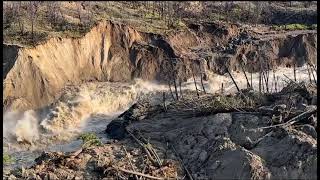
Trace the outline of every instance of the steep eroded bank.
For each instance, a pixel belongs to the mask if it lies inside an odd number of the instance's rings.
[[[258,35],[247,31],[237,25],[226,25],[214,23],[191,24],[187,29],[170,33],[166,36],[139,32],[130,27],[125,25],[108,21],[101,23],[82,38],[78,39],[67,39],[53,38],[41,45],[31,48],[18,47],[14,45],[5,45],[3,50],[5,62],[4,73],[4,98],[3,102],[6,109],[25,110],[39,108],[47,105],[57,98],[61,89],[67,84],[77,84],[88,81],[128,82],[135,78],[141,78],[145,80],[155,80],[164,82],[171,78],[171,58],[179,58],[178,62],[173,64],[177,70],[175,78],[185,81],[192,76],[192,67],[197,77],[200,71],[199,64],[206,72],[210,71],[214,73],[225,74],[225,65],[233,70],[240,70],[239,63],[244,54],[247,60],[246,70],[251,71],[258,71],[261,67],[259,62],[266,60],[274,67],[281,65],[290,67],[295,61],[299,67],[306,62],[316,63],[317,35],[315,31],[291,32],[273,35]]]

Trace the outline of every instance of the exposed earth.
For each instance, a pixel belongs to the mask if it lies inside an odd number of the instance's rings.
[[[10,175],[5,176],[9,179],[28,177],[38,179],[48,178],[53,179],[79,179],[94,178],[99,179],[121,177],[127,178],[139,176],[139,171],[146,178],[156,179],[175,178],[181,178],[185,176],[191,179],[205,179],[209,178],[228,179],[317,179],[316,173],[317,167],[317,120],[316,116],[317,108],[315,103],[316,95],[316,87],[312,85],[291,83],[278,93],[262,95],[254,91],[244,91],[240,94],[232,95],[205,94],[201,93],[198,99],[194,91],[183,91],[183,98],[177,101],[167,100],[165,110],[162,103],[152,105],[146,101],[138,102],[110,123],[105,131],[112,140],[101,146],[94,146],[71,153],[63,153],[47,152],[36,159],[36,164],[30,168],[12,171]]]

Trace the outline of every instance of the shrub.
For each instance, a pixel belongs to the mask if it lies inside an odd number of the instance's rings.
[[[272,29],[277,30],[300,30],[315,29],[317,28],[317,24],[314,24],[310,26],[302,24],[290,24],[286,25],[274,25],[273,24]]]
[[[80,139],[84,142],[83,143],[82,147],[85,148],[93,146],[101,146],[102,144],[102,143],[98,137],[97,138],[96,134],[89,132],[87,133],[83,133],[85,134],[80,135]]]
[[[9,164],[13,162],[14,162],[14,158],[12,158],[9,154],[5,153],[3,155],[3,164]]]
[[[145,15],[145,18],[150,19],[160,19],[160,15],[156,12],[155,13],[149,12],[148,11]]]
[[[317,24],[312,24],[310,27],[310,29],[315,30],[317,29]]]

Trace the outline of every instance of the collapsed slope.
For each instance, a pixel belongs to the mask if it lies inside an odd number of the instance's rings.
[[[107,21],[103,21],[82,38],[76,39],[69,39],[53,38],[46,42],[33,48],[19,47],[15,45],[7,45],[3,46],[4,54],[4,105],[5,109],[25,110],[39,108],[49,104],[56,98],[63,87],[68,84],[77,84],[88,81],[102,81],[121,82],[130,81],[135,78],[141,78],[145,80],[155,80],[164,82],[171,78],[173,58],[180,58],[173,65],[177,72],[173,77],[180,80],[185,81],[192,76],[192,68],[197,76],[200,71],[199,64],[206,73],[210,72],[224,74],[226,66],[233,70],[239,70],[241,59],[244,55],[248,61],[246,68],[249,71],[258,71],[261,67],[259,63],[267,60],[272,66],[285,65],[291,65],[296,62],[299,67],[307,62],[316,63],[317,35],[315,31],[309,31],[286,33],[278,35],[259,35],[246,31],[242,26],[214,23],[191,24],[186,29],[163,36],[149,33],[141,33],[126,25]]]
[[[184,95],[184,99],[170,103],[165,111],[163,105],[153,106],[143,103],[138,103],[114,120],[107,126],[106,133],[113,138],[122,139],[132,136],[128,131],[140,138],[145,138],[159,149],[166,151],[170,147],[175,149],[175,155],[180,158],[195,179],[207,179],[211,178],[218,179],[316,179],[317,159],[317,119],[316,114],[317,108],[312,100],[316,95],[316,87],[292,83],[278,93],[261,95],[255,92],[243,92],[245,96],[239,95],[234,96],[204,95],[197,99],[195,95],[188,96]]]
[[[5,174],[4,179],[33,177],[35,179],[51,178],[60,179],[93,179],[112,179],[122,177],[126,179],[134,178],[134,174],[137,173],[157,179],[178,179],[191,176],[196,179],[317,179],[317,134],[316,130],[317,126],[316,115],[317,107],[312,99],[316,98],[316,87],[312,85],[291,83],[280,92],[271,94],[262,94],[252,91],[243,91],[243,95],[222,95],[202,94],[198,99],[194,91],[183,91],[183,98],[177,101],[167,101],[167,109],[161,104],[152,104],[145,100],[135,104],[108,125],[106,131],[109,136],[120,141],[111,140],[101,146],[95,146],[81,149],[72,153],[46,152],[36,159],[36,164],[25,169],[15,169]],[[296,121],[291,120],[300,116]]]

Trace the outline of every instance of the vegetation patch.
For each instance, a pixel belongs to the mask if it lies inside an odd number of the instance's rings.
[[[10,154],[4,153],[3,156],[3,164],[9,164],[14,162],[14,158],[9,155]]]
[[[83,142],[83,143],[82,147],[85,148],[87,148],[93,146],[101,146],[102,144],[102,143],[98,137],[97,137],[95,133],[89,132],[87,133],[85,133],[80,136],[80,138]]]
[[[302,24],[290,24],[286,25],[276,25],[272,26],[272,29],[277,30],[316,30],[317,28],[317,24],[308,25]]]

